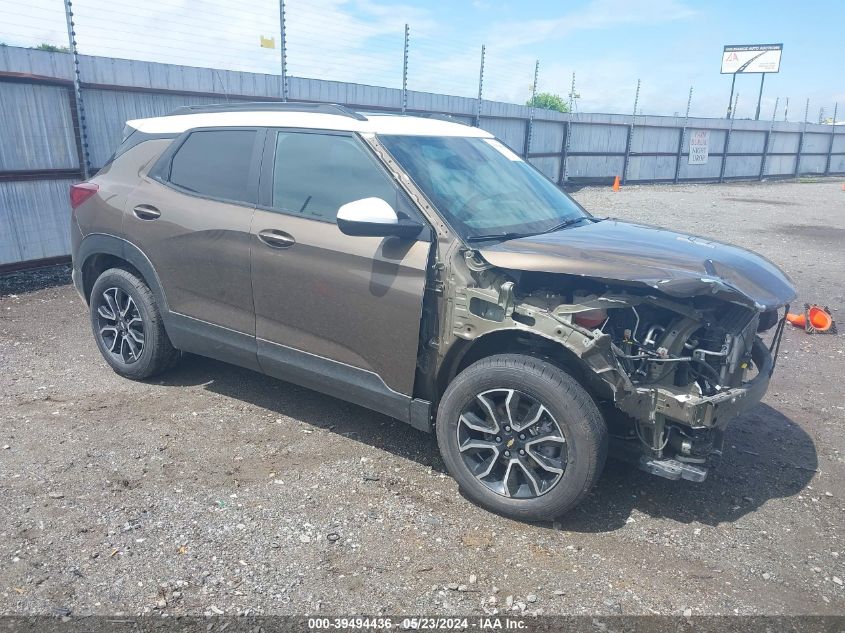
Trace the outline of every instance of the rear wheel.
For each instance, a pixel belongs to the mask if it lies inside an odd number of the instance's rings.
[[[604,420],[590,396],[571,376],[550,363],[526,355],[509,354],[484,358],[459,374],[448,387],[438,409],[437,434],[439,448],[449,471],[469,498],[486,508],[521,520],[550,520],[563,514],[579,503],[596,482],[604,465],[607,449],[607,434]]]
[[[110,366],[119,374],[128,378],[141,379],[152,377],[171,367],[179,359],[179,351],[174,349],[165,331],[160,311],[153,294],[144,281],[129,271],[113,268],[102,273],[95,282],[90,297],[90,313],[93,332],[101,353]]]

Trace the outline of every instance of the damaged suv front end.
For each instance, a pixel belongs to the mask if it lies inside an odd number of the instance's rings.
[[[478,355],[486,340],[499,351],[524,350],[562,366],[584,386],[602,410],[608,429],[611,452],[662,478],[702,481],[721,456],[723,433],[730,420],[762,399],[773,371],[787,307],[796,295],[790,279],[766,258],[731,245],[657,228],[593,217],[561,192],[562,200],[530,174],[533,169],[496,141],[485,139],[415,139],[408,143],[389,138],[381,140],[411,179],[403,173],[413,196],[436,208],[458,240],[441,239],[432,266],[439,278],[431,285],[437,297],[429,303],[429,318],[439,324],[424,341],[441,372],[451,377]],[[471,166],[475,163],[500,162],[495,177]],[[516,168],[514,183],[523,177],[529,182],[519,190],[502,173]],[[433,159],[447,164],[442,176],[426,167]],[[521,195],[532,186],[536,194]]]
[[[721,453],[723,431],[731,419],[761,400],[768,387],[783,330],[783,315],[796,294],[788,277],[762,257],[730,245],[650,227],[594,219],[577,231],[555,233],[494,245],[477,253],[493,267],[519,271],[522,304],[513,310],[535,319],[539,310],[564,328],[561,343],[588,366],[594,391],[614,407],[607,415],[613,452],[638,463],[642,469],[667,478],[702,481]]]

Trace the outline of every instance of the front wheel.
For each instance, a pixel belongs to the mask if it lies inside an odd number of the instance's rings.
[[[607,427],[593,400],[577,381],[555,365],[533,357],[516,354],[505,354],[485,358],[460,373],[447,388],[439,406],[436,426],[439,449],[449,471],[469,498],[485,508],[521,520],[552,520],[576,506],[595,484],[603,468],[607,451]]]

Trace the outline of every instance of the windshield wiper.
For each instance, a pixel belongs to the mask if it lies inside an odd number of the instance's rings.
[[[526,233],[505,232],[500,233],[481,235],[472,235],[465,238],[467,242],[474,242],[498,240],[501,241],[511,240],[534,235],[536,233]]]
[[[602,220],[605,218],[596,218],[589,216],[581,216],[574,218],[570,218],[550,228],[543,231],[538,234],[545,234],[550,233],[567,228],[570,226],[577,224],[585,220],[589,220],[597,222]]]
[[[570,218],[550,228],[540,232],[521,233],[513,232],[505,232],[493,234],[477,235],[468,236],[465,241],[469,242],[491,241],[494,240],[504,241],[545,234],[564,229],[585,220],[600,222],[608,218],[599,218],[591,216],[581,216],[576,218]]]

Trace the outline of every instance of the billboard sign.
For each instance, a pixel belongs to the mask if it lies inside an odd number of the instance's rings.
[[[709,144],[710,130],[691,130],[689,140],[689,147],[688,164],[693,165],[706,164],[709,156]]]
[[[721,69],[721,74],[754,73],[775,73],[779,72],[783,44],[764,44],[762,45],[742,45],[724,46]]]

